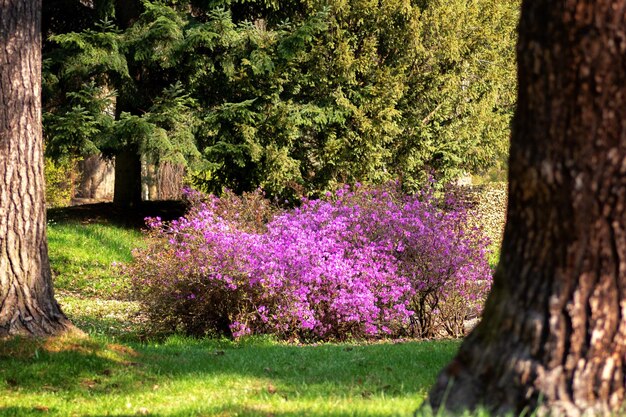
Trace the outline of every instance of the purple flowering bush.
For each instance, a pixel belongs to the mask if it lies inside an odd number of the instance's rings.
[[[469,228],[467,214],[463,208],[427,192],[412,196],[403,195],[396,183],[377,188],[345,187],[318,200],[304,200],[299,208],[281,212],[272,209],[259,192],[238,197],[231,194],[221,199],[191,194],[193,203],[187,216],[165,225],[158,219],[149,219],[151,244],[135,253],[136,261],[127,271],[131,277],[135,294],[144,305],[156,330],[200,335],[220,333],[239,337],[248,334],[270,333],[291,340],[332,340],[405,336],[431,337],[440,335],[457,336],[468,313],[478,310],[491,279],[486,250],[487,241],[478,230]]]

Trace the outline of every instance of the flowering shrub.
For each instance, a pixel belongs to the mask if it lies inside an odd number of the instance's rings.
[[[467,215],[461,207],[427,193],[411,196],[403,195],[396,184],[381,188],[346,187],[319,200],[304,200],[299,208],[279,213],[261,203],[260,193],[239,197],[229,195],[226,200],[192,194],[194,201],[187,216],[169,224],[162,224],[158,218],[148,221],[153,244],[136,252],[136,262],[129,269],[135,292],[146,308],[152,322],[162,331],[180,331],[197,335],[216,332],[238,337],[250,333],[273,333],[281,337],[304,340],[362,338],[407,335],[430,337],[442,333],[457,336],[468,311],[477,308],[491,280],[485,252],[486,241],[478,231],[467,228]]]

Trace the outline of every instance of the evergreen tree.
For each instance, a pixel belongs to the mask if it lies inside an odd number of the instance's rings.
[[[429,170],[447,180],[464,171],[480,171],[503,159],[514,90],[513,65],[514,24],[517,13],[517,3],[491,0],[453,1],[432,0],[413,3],[403,0],[335,0],[323,3],[315,1],[288,2],[266,1],[240,2],[159,1],[125,2],[97,6],[107,21],[94,23],[86,29],[52,35],[47,50],[47,132],[50,152],[92,152],[94,148],[116,156],[118,164],[124,165],[125,200],[138,195],[139,155],[148,153],[153,161],[168,158],[187,163],[195,183],[214,193],[227,187],[239,192],[262,187],[271,195],[287,198],[319,193],[344,182],[378,182],[401,176],[409,186],[417,186]],[[112,116],[101,116],[97,102],[114,93],[116,110]]]

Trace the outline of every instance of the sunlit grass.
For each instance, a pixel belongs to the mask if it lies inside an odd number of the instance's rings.
[[[141,312],[140,306],[137,302],[126,300],[118,300],[109,298],[93,297],[84,297],[80,294],[57,291],[56,297],[65,312],[76,326],[93,336],[102,336],[114,340],[136,340],[141,332],[141,325],[144,318]]]
[[[130,262],[132,259],[131,250],[142,243],[141,232],[116,226],[99,224],[85,224],[69,222],[57,224],[53,223],[48,226],[49,253],[54,275],[54,284],[57,289],[89,295],[110,296],[116,292],[120,284],[120,278],[115,264]]]
[[[108,343],[103,338],[79,339],[52,343],[52,348],[46,343],[11,348],[9,341],[0,346],[0,415],[74,415],[79,416],[114,415],[206,416],[378,416],[410,415],[423,400],[438,371],[451,357],[457,348],[458,342],[445,341],[363,344],[326,344],[315,346],[295,346],[257,338],[238,343],[220,340],[195,340],[174,337],[162,343],[121,345]]]
[[[141,235],[135,231],[100,225],[61,224],[49,226],[52,264],[57,273],[58,298],[69,318],[87,333],[87,337],[63,337],[42,341],[19,339],[0,341],[0,416],[128,416],[145,415],[169,417],[198,416],[239,417],[336,416],[411,416],[424,399],[438,372],[453,356],[459,345],[459,341],[398,341],[394,342],[326,344],[302,346],[278,342],[270,338],[255,337],[236,342],[223,339],[194,339],[174,337],[158,342],[141,342],[139,338],[141,317],[138,304],[127,300],[114,299],[120,278],[111,266],[112,262],[130,262],[130,248],[141,243]]]

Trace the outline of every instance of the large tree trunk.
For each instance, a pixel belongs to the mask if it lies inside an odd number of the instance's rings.
[[[61,311],[53,295],[51,275],[47,251],[41,120],[41,55],[40,18],[41,4],[39,0],[0,0],[0,90],[0,337],[20,334],[41,336],[59,333],[70,329],[71,325]]]
[[[625,396],[626,302],[626,1],[564,1],[533,0],[523,3],[518,51],[519,67],[519,101],[513,128],[510,162],[508,218],[500,262],[482,322],[463,343],[457,356],[442,372],[430,394],[429,402],[435,409],[443,406],[452,410],[485,406],[500,413],[510,411],[517,413],[541,405],[540,410],[562,415],[575,416],[590,412],[602,414],[622,408]]]

